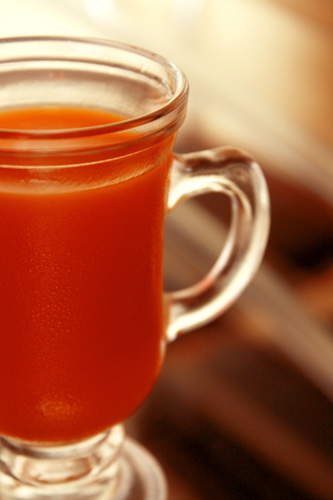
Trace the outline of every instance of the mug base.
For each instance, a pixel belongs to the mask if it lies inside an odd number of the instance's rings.
[[[61,447],[31,446],[18,441],[5,438],[0,438],[0,500],[86,500],[167,500],[166,482],[162,471],[159,465],[149,452],[130,438],[123,439],[124,435],[122,426],[116,426],[109,431],[77,444]]]

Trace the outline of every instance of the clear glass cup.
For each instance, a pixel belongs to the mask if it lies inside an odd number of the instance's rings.
[[[152,388],[160,370],[166,345],[180,334],[194,329],[214,319],[230,306],[248,284],[261,262],[269,230],[269,197],[262,172],[252,158],[237,149],[223,148],[184,155],[173,155],[172,149],[176,134],[185,117],[188,92],[188,81],[176,66],[155,54],[122,44],[99,40],[40,37],[36,38],[1,39],[0,44],[0,262],[0,437],[0,499],[5,500],[60,498],[64,499],[161,500],[167,497],[162,473],[153,458],[140,446],[124,436],[122,422],[140,406]],[[163,292],[163,224],[165,215],[181,201],[207,192],[216,192],[230,199],[232,217],[225,244],[213,268],[200,282],[189,288],[169,293]]]

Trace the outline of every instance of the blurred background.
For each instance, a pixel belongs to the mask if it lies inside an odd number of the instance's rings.
[[[178,340],[169,347],[161,377],[147,402],[128,423],[128,432],[153,452],[165,471],[169,485],[170,500],[329,500],[333,498],[333,408],[333,171],[332,164],[333,102],[332,93],[333,61],[333,4],[326,0],[1,0],[0,37],[37,34],[93,36],[114,39],[147,48],[172,60],[187,73],[191,89],[187,119],[178,137],[176,151],[184,152],[224,145],[232,145],[246,149],[261,165],[267,178],[272,200],[272,229],[264,263],[248,290],[224,316],[212,324]],[[223,242],[221,223],[228,224],[229,207],[214,196],[206,196],[183,205],[168,218],[165,230],[165,282],[168,290],[194,283],[209,269]]]

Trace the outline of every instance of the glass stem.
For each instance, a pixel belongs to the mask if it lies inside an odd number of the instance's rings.
[[[58,494],[62,500],[95,500],[105,498],[105,491],[108,495],[107,499],[111,499],[117,489],[119,481],[119,456],[124,438],[123,426],[119,425],[112,428],[108,431],[88,439],[70,444],[53,446],[40,444],[32,444],[9,438],[0,438],[0,500],[14,500],[24,498],[37,500],[51,498]]]

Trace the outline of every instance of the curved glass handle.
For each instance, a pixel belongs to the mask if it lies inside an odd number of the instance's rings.
[[[181,334],[199,327],[216,318],[229,307],[241,293],[253,277],[261,262],[267,243],[270,219],[269,198],[266,182],[259,166],[252,158],[245,153],[236,149],[225,148],[216,149],[182,155],[174,155],[171,173],[167,208],[170,212],[180,201],[209,192],[217,192],[230,197],[231,209],[231,221],[226,240],[221,252],[213,267],[205,277],[193,286],[176,291],[166,293],[166,303],[168,311],[167,339],[171,341]]]

